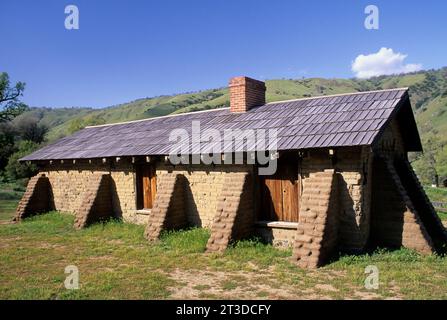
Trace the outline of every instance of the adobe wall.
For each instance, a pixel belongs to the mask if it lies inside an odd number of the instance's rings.
[[[244,165],[217,165],[213,166],[195,165],[173,166],[168,164],[160,163],[157,167],[157,182],[163,179],[163,175],[173,172],[181,174],[185,177],[185,190],[184,199],[188,217],[189,223],[193,225],[205,227],[211,227],[214,218],[217,210],[219,197],[222,193],[225,183],[225,175],[229,173],[244,172],[252,172],[252,167]]]
[[[111,186],[112,188],[112,194],[113,214],[117,217],[123,217],[124,220],[129,221],[135,220],[136,201],[135,196],[135,174],[132,163],[126,162],[110,162],[104,164],[101,160],[92,160],[92,162],[77,160],[76,163],[69,161],[59,162],[52,164],[48,164],[39,171],[44,174],[49,178],[53,193],[55,209],[59,211],[70,213],[76,212],[80,207],[84,194],[91,182],[95,177],[95,173],[110,173],[112,178]]]
[[[262,226],[256,226],[256,235],[260,237],[269,243],[276,247],[281,248],[287,248],[293,246],[297,230],[297,228],[272,227]]]
[[[432,252],[432,241],[413,206],[396,172],[391,168],[381,159],[377,159],[374,166],[375,172],[373,185],[374,195],[374,201],[372,207],[372,227],[371,242],[372,246],[399,248],[403,246],[409,248],[414,249],[422,253],[428,253]]]
[[[104,163],[100,160],[94,160],[90,163],[78,160],[74,163],[70,161],[59,162],[45,165],[39,172],[46,175],[49,179],[53,190],[55,209],[64,212],[73,213],[79,209],[83,195],[95,173],[110,173],[112,178],[113,214],[118,217],[122,217],[124,221],[139,224],[146,224],[148,219],[147,213],[137,213],[136,202],[136,176],[134,166],[131,162],[123,160],[117,162],[107,159],[108,162]],[[251,171],[253,167],[241,165],[219,165],[206,167],[202,165],[174,166],[158,162],[156,166],[157,185],[163,180],[163,176],[173,171],[185,176],[185,206],[190,224],[205,227],[210,227],[217,210],[218,199],[223,189],[225,174],[232,172],[242,172]]]
[[[394,157],[397,156],[402,157],[406,157],[407,155],[404,144],[402,135],[397,121],[393,120],[385,129],[380,139],[374,146],[374,153],[385,156],[390,156]]]
[[[310,173],[319,172],[332,168],[343,178],[339,180],[341,185],[340,192],[341,203],[340,208],[340,243],[342,247],[355,250],[362,249],[365,244],[369,234],[370,178],[370,154],[368,148],[342,148],[337,150],[334,157],[329,156],[328,150],[310,150],[302,160],[301,169],[302,187],[306,189],[306,180]],[[86,190],[89,183],[95,173],[110,173],[112,178],[113,214],[118,217],[122,217],[124,221],[139,224],[146,224],[149,216],[136,210],[136,179],[134,166],[131,162],[124,160],[116,162],[109,159],[104,164],[100,159],[90,162],[84,161],[67,161],[63,163],[57,162],[47,166],[41,170],[49,179],[53,189],[55,209],[66,212],[74,212],[79,209],[83,194]],[[157,184],[163,181],[163,176],[173,172],[183,175],[185,179],[185,185],[184,204],[189,224],[204,227],[211,227],[217,209],[219,197],[222,193],[226,174],[238,172],[253,172],[253,167],[245,165],[221,165],[209,166],[197,165],[173,166],[159,161],[156,166]],[[292,245],[293,230],[272,230],[270,235],[274,243]]]
[[[293,249],[293,258],[299,266],[306,268],[316,268],[326,263],[336,253],[334,249],[339,245],[339,209],[340,203],[338,195],[339,193],[339,180],[341,176],[335,173],[335,169],[328,169],[322,172],[311,173],[306,181],[307,187],[302,194],[302,199],[299,222]]]
[[[368,147],[337,148],[334,156],[329,156],[328,149],[320,150],[311,150],[303,157],[301,166],[302,188],[306,190],[307,184],[307,180],[311,173],[321,172],[327,169],[333,168],[339,177],[338,182],[339,186],[339,219],[340,223],[339,232],[339,246],[343,249],[349,251],[361,251],[367,243],[369,235],[370,225],[371,183],[372,163],[372,153]]]
[[[374,145],[374,152],[377,157],[374,161],[373,194],[372,209],[372,224],[371,245],[376,246],[398,248],[402,246],[416,250],[421,253],[429,253],[436,249],[431,237],[436,235],[429,221],[437,221],[436,213],[432,208],[428,199],[416,176],[411,168],[411,164],[408,162],[402,132],[397,121],[393,120],[383,133],[382,138]],[[411,186],[405,185],[406,180]],[[422,217],[429,220],[421,220]],[[427,227],[424,223],[428,223]]]

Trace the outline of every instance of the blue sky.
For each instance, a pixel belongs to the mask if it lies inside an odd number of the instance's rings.
[[[447,1],[382,1],[340,0],[326,1],[200,0],[168,1],[45,0],[40,1],[0,0],[0,71],[7,71],[13,81],[25,81],[27,85],[23,101],[32,106],[80,106],[103,107],[145,97],[226,86],[231,76],[245,75],[260,79],[315,77],[354,77],[351,65],[357,56],[376,53],[382,48],[392,49],[381,53],[401,54],[399,63],[416,65],[425,69],[447,66],[447,43],[445,35],[447,30]],[[380,30],[364,29],[365,7],[369,4],[377,5],[380,11]],[[80,9],[79,30],[65,30],[65,7],[73,3]]]

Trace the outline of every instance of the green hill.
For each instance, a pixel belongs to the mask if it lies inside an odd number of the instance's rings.
[[[410,74],[378,77],[366,80],[352,79],[327,79],[319,78],[267,80],[267,102],[322,95],[403,87],[409,87],[413,106],[424,147],[424,154],[410,155],[414,165],[424,183],[430,183],[436,172],[441,177],[447,178],[447,67],[441,69],[424,71]],[[27,116],[31,114],[45,124],[51,128],[46,139],[51,141],[74,132],[88,125],[109,123],[141,119],[178,113],[203,110],[228,106],[229,102],[228,90],[224,88],[219,88],[190,93],[141,99],[123,104],[101,109],[83,108],[34,108],[22,116]]]

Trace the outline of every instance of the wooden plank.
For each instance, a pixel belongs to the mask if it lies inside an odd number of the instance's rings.
[[[142,209],[144,208],[144,204],[143,199],[144,198],[143,193],[143,186],[142,169],[141,167],[137,167],[136,170],[136,183],[137,203],[137,209]]]
[[[299,216],[299,207],[300,185],[298,170],[298,157],[294,154],[279,158],[277,171],[274,175],[270,176],[261,177],[260,181],[261,183],[261,205],[259,219],[271,221],[277,221],[298,222]]]
[[[150,178],[151,188],[151,199],[152,207],[155,202],[156,190],[157,190],[156,177],[156,170],[154,165],[153,165],[149,168],[151,168]]]
[[[156,173],[154,165],[142,165],[137,168],[137,209],[151,209],[154,203],[156,194]]]
[[[283,210],[282,217],[281,221],[298,222],[298,218],[299,210],[298,206],[299,196],[297,175],[292,174],[285,177],[285,179],[281,180],[282,184],[283,194]],[[292,168],[288,167],[288,171],[291,171]]]
[[[143,172],[143,197],[144,207],[145,209],[152,208],[152,202],[151,189],[150,172],[150,168],[146,167],[144,167]]]
[[[263,201],[261,210],[264,212],[265,219],[269,220],[273,220],[275,221],[279,219],[282,214],[283,209],[282,208],[282,196],[281,181],[272,176],[273,177],[264,178],[263,181],[263,186],[262,186],[264,190],[263,195]]]

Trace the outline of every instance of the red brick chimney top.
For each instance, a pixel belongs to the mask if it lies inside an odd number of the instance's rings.
[[[247,77],[243,76],[231,78],[229,83],[230,97],[230,112],[245,112],[253,107],[265,104],[265,95],[266,87],[264,82]]]

